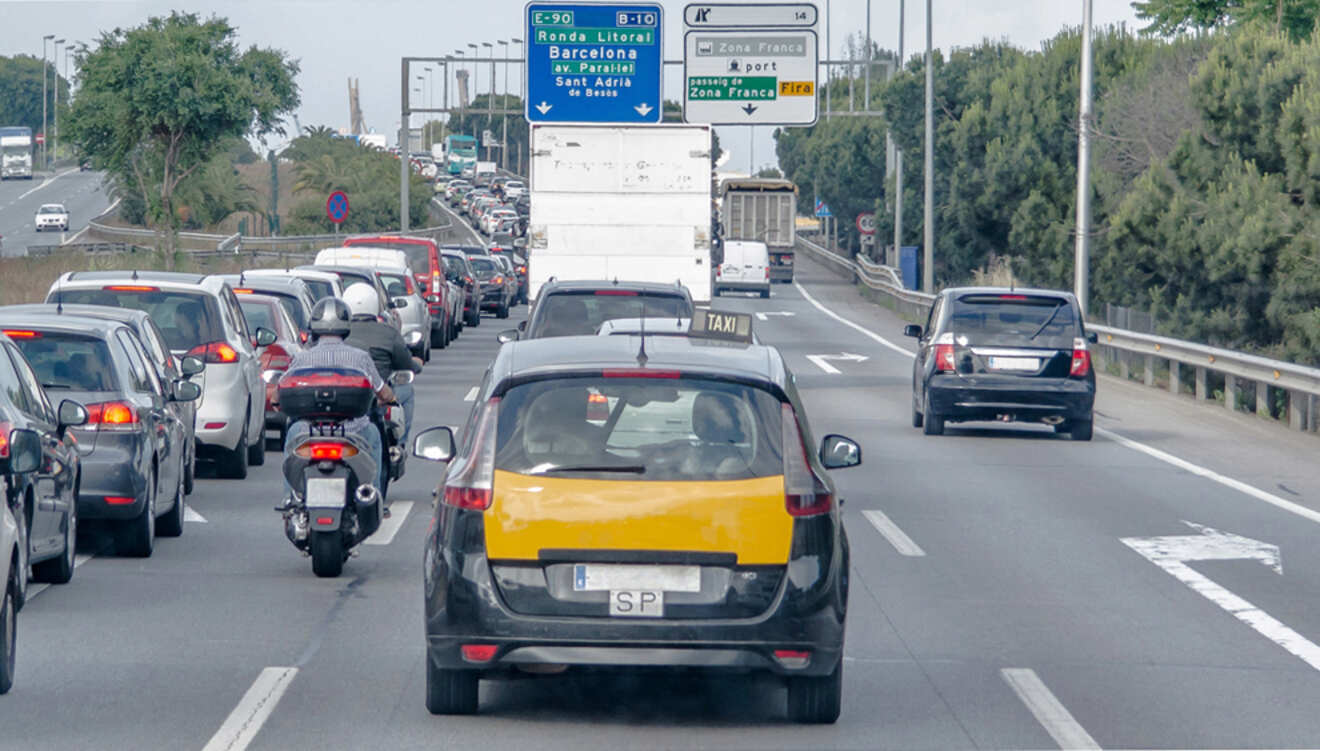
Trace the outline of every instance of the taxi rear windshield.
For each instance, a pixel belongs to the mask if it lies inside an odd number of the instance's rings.
[[[1010,344],[1071,347],[1076,333],[1077,319],[1068,298],[1006,294],[984,295],[967,295],[956,299],[953,306],[950,330],[960,336],[966,335],[974,344]]]
[[[226,339],[220,322],[218,306],[213,298],[206,294],[128,289],[61,289],[55,297],[58,301],[68,304],[101,305],[147,311],[157,325],[172,350],[189,350],[199,345]]]
[[[519,474],[629,481],[731,481],[782,475],[780,401],[770,393],[748,385],[703,378],[583,377],[532,382],[514,387],[505,394],[500,405],[495,468]]]
[[[318,301],[326,297],[330,297],[334,296],[334,288],[333,284],[327,281],[316,279],[304,279],[314,299]]]
[[[529,332],[529,338],[588,335],[595,335],[604,321],[625,318],[692,318],[693,310],[690,300],[680,295],[628,291],[603,290],[578,293],[563,292],[548,296],[539,304],[534,328]]]
[[[15,339],[17,344],[45,389],[49,391],[67,390],[78,391],[117,391],[118,387],[109,349],[104,340],[81,335],[45,331],[38,337]]]

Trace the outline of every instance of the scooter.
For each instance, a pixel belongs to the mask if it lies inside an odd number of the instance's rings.
[[[383,497],[373,483],[378,473],[376,462],[360,439],[344,430],[346,421],[369,414],[376,396],[367,378],[355,373],[319,370],[291,372],[280,381],[279,408],[292,419],[307,422],[310,432],[295,439],[285,458],[282,470],[293,492],[284,505],[276,508],[283,516],[286,535],[296,548],[311,556],[313,572],[319,577],[338,577],[352,549],[379,528],[383,513]]]

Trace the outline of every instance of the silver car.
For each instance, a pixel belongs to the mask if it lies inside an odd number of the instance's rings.
[[[377,270],[399,317],[401,324],[401,334],[413,353],[424,361],[429,361],[431,352],[431,316],[427,305],[409,270],[405,268],[378,267]]]
[[[67,272],[57,279],[48,293],[46,302],[103,305],[148,311],[176,357],[192,355],[204,361],[206,370],[192,378],[204,391],[194,419],[197,457],[216,461],[219,475],[239,479],[247,477],[249,465],[264,464],[265,388],[260,376],[258,348],[274,342],[275,334],[266,330],[250,331],[230,285],[218,278],[186,273],[147,271],[103,271],[95,272]]]

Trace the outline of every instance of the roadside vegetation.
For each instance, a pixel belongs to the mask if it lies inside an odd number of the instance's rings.
[[[0,304],[4,305],[43,302],[49,288],[60,275],[68,271],[117,270],[164,270],[168,268],[178,271],[205,273],[236,273],[242,270],[276,265],[269,262],[256,261],[245,255],[204,258],[197,258],[181,251],[167,261],[160,252],[141,247],[135,253],[89,254],[78,251],[65,252],[43,257],[12,257],[0,258]]]
[[[1146,35],[1123,29],[1102,29],[1095,38],[1094,192],[1091,282],[1092,310],[1111,303],[1152,313],[1160,333],[1320,365],[1320,36],[1312,33],[1320,1],[1231,2],[1167,0],[1137,4],[1153,25]],[[1069,29],[1032,52],[992,41],[935,58],[936,132],[935,164],[936,280],[940,286],[971,282],[1009,264],[1017,283],[1072,287],[1075,219],[1080,33]],[[902,73],[874,93],[874,104],[887,118],[842,118],[776,133],[780,165],[808,199],[818,196],[829,204],[850,247],[856,246],[852,220],[861,211],[875,211],[881,245],[892,242],[892,183],[885,180],[885,140],[888,133],[905,152],[904,244],[919,244],[923,235],[924,68],[920,57],[910,58]],[[841,84],[836,79],[833,104],[838,109]],[[1152,36],[1191,30],[1170,38]]]

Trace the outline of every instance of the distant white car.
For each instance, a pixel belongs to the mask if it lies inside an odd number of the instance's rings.
[[[526,184],[519,180],[509,180],[504,183],[503,187],[504,197],[509,201],[513,201],[526,193]]]
[[[69,214],[66,208],[61,204],[44,204],[38,210],[34,222],[36,231],[52,230],[69,231]]]

